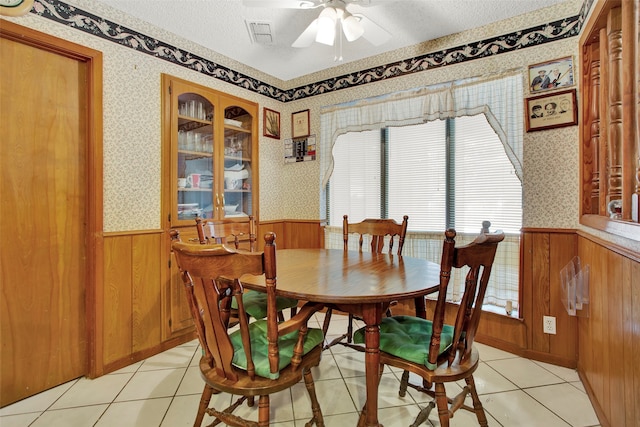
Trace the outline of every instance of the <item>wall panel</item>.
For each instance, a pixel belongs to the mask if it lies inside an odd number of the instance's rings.
[[[578,250],[583,266],[590,265],[590,306],[589,317],[578,318],[579,355],[578,370],[603,426],[640,426],[640,289],[640,254],[634,253],[586,234],[579,233]]]

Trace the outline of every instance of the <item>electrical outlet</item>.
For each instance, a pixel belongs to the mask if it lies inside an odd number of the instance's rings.
[[[543,316],[543,332],[547,334],[556,334],[556,318],[551,316]]]

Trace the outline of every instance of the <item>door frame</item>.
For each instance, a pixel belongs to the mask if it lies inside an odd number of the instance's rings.
[[[102,52],[19,25],[2,18],[0,22],[0,37],[45,50],[85,63],[87,67],[87,81],[86,152],[86,168],[87,172],[86,187],[87,202],[85,207],[86,235],[86,254],[85,303],[87,354],[87,365],[85,370],[87,377],[94,378],[103,374],[103,351],[104,339],[102,335],[104,314],[103,309],[97,302],[103,294],[104,283],[103,278],[104,263],[103,238],[103,66]]]

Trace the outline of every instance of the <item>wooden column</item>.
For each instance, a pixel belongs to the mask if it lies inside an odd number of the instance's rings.
[[[607,24],[607,35],[609,59],[608,100],[609,109],[608,144],[608,163],[609,189],[606,202],[622,199],[622,157],[623,143],[622,138],[623,134],[622,77],[622,41],[621,8],[613,8],[609,13]]]
[[[590,66],[590,83],[591,89],[590,110],[590,142],[592,153],[591,163],[594,168],[592,172],[590,205],[586,208],[588,213],[598,214],[600,191],[600,170],[598,169],[599,161],[600,137],[600,117],[599,113],[600,97],[600,63],[597,50],[597,44],[592,45],[595,51],[595,59],[592,60]]]

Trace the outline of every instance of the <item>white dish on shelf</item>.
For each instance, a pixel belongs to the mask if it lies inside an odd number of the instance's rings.
[[[242,127],[242,122],[240,121],[235,120],[231,119],[224,119],[224,123],[227,125],[235,126],[238,127]]]
[[[225,205],[224,207],[225,213],[226,215],[235,213],[238,206],[239,205]]]

